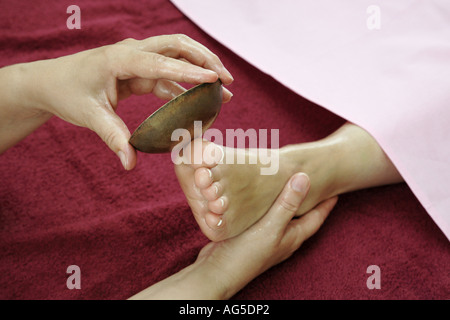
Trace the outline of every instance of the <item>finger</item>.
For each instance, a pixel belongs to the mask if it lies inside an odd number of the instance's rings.
[[[172,81],[162,79],[157,81],[156,85],[153,90],[153,93],[161,99],[170,100],[185,92],[187,90],[186,89],[177,83]]]
[[[223,103],[226,103],[230,101],[233,96],[233,94],[226,88],[222,86],[223,91],[222,96]],[[178,59],[185,62],[190,62],[183,58],[180,58]],[[219,76],[220,78],[220,75]]]
[[[223,87],[222,86],[223,91],[222,95],[222,99],[223,101],[221,102],[225,103],[229,102],[233,96],[233,94],[227,89]]]
[[[89,121],[88,128],[96,132],[99,136],[119,158],[123,166],[127,170],[132,169],[136,163],[136,152],[133,147],[129,143],[130,133],[125,124],[118,115],[111,111],[104,108],[97,108],[94,114],[91,115]]]
[[[127,80],[122,80],[118,82],[118,100],[122,100],[129,97],[131,94],[137,95],[141,95],[145,94],[150,93],[154,90],[155,86],[156,86],[157,80],[152,80],[140,78],[134,78]]]
[[[302,243],[318,231],[329,214],[334,207],[337,202],[338,197],[334,197],[324,201],[311,210],[300,218],[291,221],[288,226],[286,230],[285,237],[284,241],[290,242],[292,245],[292,249],[293,251],[299,248]]]
[[[195,84],[207,82],[214,82],[219,78],[216,72],[182,61],[164,56],[156,53],[146,52],[134,49],[125,49],[122,47],[117,56],[114,57],[113,68],[115,77],[120,80],[125,80],[135,78],[154,79],[165,79],[180,82],[185,82]]]
[[[303,173],[298,173],[293,175],[284,188],[270,209],[261,221],[266,224],[270,224],[272,228],[279,230],[284,230],[286,226],[292,219],[309,190],[310,183],[307,175]]]
[[[157,80],[151,80],[139,78],[129,79],[131,80],[120,81],[125,83],[123,87],[119,82],[119,90],[123,90],[124,93],[129,93],[128,96],[132,94],[137,95],[142,95],[150,93],[154,94],[161,99],[170,100],[186,91],[184,88],[175,82],[163,79]],[[124,98],[128,97],[125,94]],[[119,96],[122,98],[122,95]]]
[[[163,79],[157,80],[153,80],[138,78],[134,78],[127,80],[122,80],[118,82],[118,101],[128,98],[131,94],[138,95],[142,95],[152,93],[162,99],[170,100],[183,93],[187,90],[175,82],[168,80]],[[230,101],[233,95],[230,91],[223,87],[223,93],[222,95],[223,99],[222,103],[226,103]]]
[[[178,34],[174,35],[165,35],[149,38],[139,41],[138,47],[142,50],[161,54],[169,57],[185,59],[194,64],[215,71],[219,76],[222,82],[227,85],[231,83],[234,80],[231,74],[224,66],[220,59],[206,47],[198,42],[183,34]]]

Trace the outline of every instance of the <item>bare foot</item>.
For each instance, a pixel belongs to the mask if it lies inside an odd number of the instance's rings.
[[[322,201],[335,195],[332,184],[332,171],[321,168],[324,160],[323,156],[319,157],[320,151],[311,144],[302,144],[284,147],[278,150],[264,149],[265,158],[260,157],[262,149],[237,149],[221,147],[207,141],[197,139],[192,142],[188,152],[184,155],[185,163],[175,165],[175,171],[193,213],[203,233],[210,239],[214,241],[219,241],[236,236],[258,221],[271,206],[291,176],[297,172],[303,172],[309,175],[311,183],[309,194],[297,213],[300,215],[306,212]],[[201,144],[202,156],[201,164],[192,164],[195,143]],[[278,160],[278,170],[269,170],[267,159]],[[326,161],[330,160],[327,155]]]
[[[207,150],[215,152],[204,152],[203,161],[198,164],[179,164],[174,167],[182,188],[201,230],[210,240],[219,241],[232,237],[242,232],[257,221],[269,209],[287,181],[294,173],[303,172],[310,177],[310,191],[297,212],[297,216],[303,214],[320,202],[339,194],[361,189],[401,182],[403,179],[393,164],[370,134],[361,128],[350,123],[346,123],[331,135],[315,142],[285,146],[278,150],[268,150],[269,155],[278,156],[279,162],[279,170],[270,175],[263,175],[261,170],[268,167],[259,155],[259,149],[243,149],[219,148],[212,143],[198,140],[200,153]],[[240,157],[245,160],[243,165],[236,161],[232,165],[228,160]],[[192,144],[183,157],[191,159],[193,149]]]

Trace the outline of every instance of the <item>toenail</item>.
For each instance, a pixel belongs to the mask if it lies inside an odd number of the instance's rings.
[[[217,225],[217,227],[220,227],[222,225],[223,221],[224,220],[220,219]]]
[[[220,149],[221,153],[221,157],[220,161],[216,162],[219,164],[223,163],[223,160],[225,156],[224,150],[222,146],[216,145],[216,148]]]
[[[221,203],[221,205],[223,208],[225,205],[224,199],[222,198],[219,199]]]
[[[219,190],[218,186],[216,185],[214,185],[214,187],[216,195],[218,194]]]
[[[206,169],[208,172],[210,178],[212,178],[212,171],[210,169]]]

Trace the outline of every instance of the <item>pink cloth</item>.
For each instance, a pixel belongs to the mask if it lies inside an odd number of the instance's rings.
[[[175,5],[208,33],[252,64],[297,93],[367,130],[379,143],[393,162],[420,202],[444,233],[450,240],[450,18],[450,2],[446,0],[424,1],[405,0],[399,1],[334,1],[330,0],[310,1],[286,1],[281,3],[270,0],[245,1],[235,0],[171,0]],[[369,28],[375,13],[370,6],[379,10],[379,29]]]

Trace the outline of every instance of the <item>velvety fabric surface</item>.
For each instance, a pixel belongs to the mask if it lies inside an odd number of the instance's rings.
[[[139,154],[137,168],[125,173],[117,158],[94,133],[53,118],[27,138],[0,156],[0,299],[124,299],[192,263],[200,249],[208,242],[196,224],[176,179],[169,154],[161,155]],[[318,233],[287,261],[271,269],[256,279],[233,298],[242,299],[449,299],[449,242],[416,199],[405,183],[355,192],[341,196],[337,206]],[[336,130],[345,120],[297,95],[237,56],[200,30],[168,1],[80,1],[76,3],[81,9],[81,30],[68,30],[66,25],[68,1],[18,1],[0,2],[0,66],[40,59],[52,58],[116,42],[129,37],[140,39],[161,34],[184,33],[199,41],[217,54],[236,79],[230,88],[234,95],[232,102],[224,106],[214,125],[217,129],[280,129],[280,145],[317,140]],[[120,103],[118,112],[132,131],[164,101],[151,96],[130,97]],[[81,290],[68,290],[66,268],[77,264],[81,270]],[[377,264],[381,270],[381,290],[368,290],[366,268]]]

